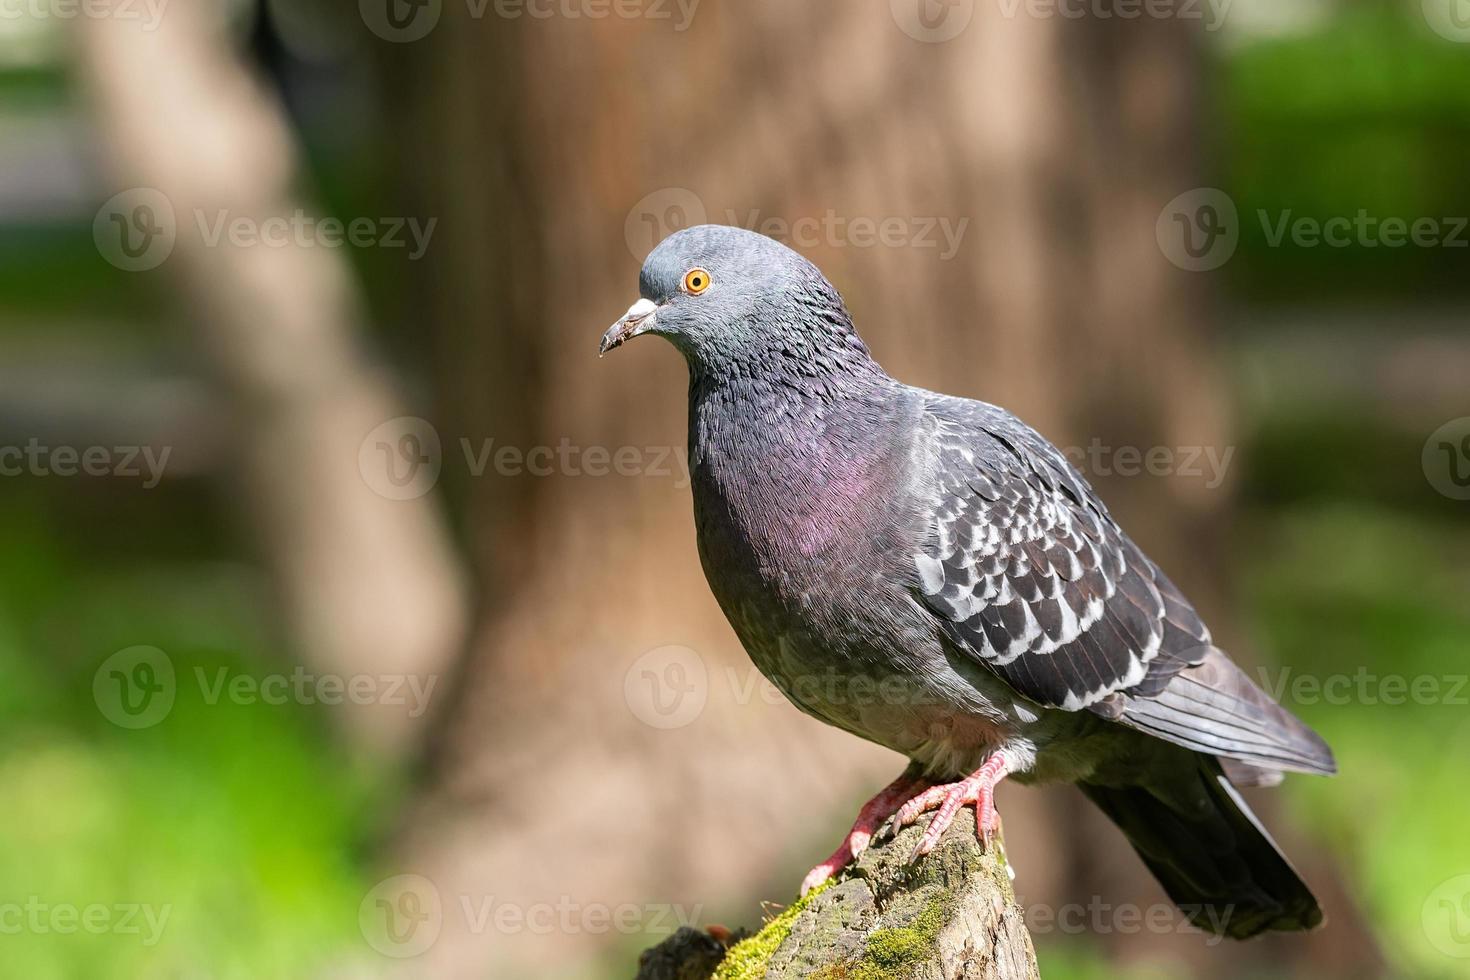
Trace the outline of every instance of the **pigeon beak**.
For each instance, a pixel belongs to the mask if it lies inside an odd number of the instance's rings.
[[[647,299],[641,298],[632,305],[625,315],[611,326],[601,339],[599,350],[599,355],[604,355],[632,338],[648,331],[653,326],[658,305]]]

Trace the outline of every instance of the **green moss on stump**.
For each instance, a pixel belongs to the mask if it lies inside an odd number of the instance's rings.
[[[711,980],[764,980],[770,972],[783,977],[805,976],[812,980],[911,980],[941,960],[947,965],[959,952],[965,936],[945,937],[963,907],[980,916],[1014,902],[1004,851],[998,839],[987,856],[967,828],[951,828],[935,851],[917,865],[906,860],[921,830],[915,826],[870,848],[853,868],[782,911],[754,936],[733,946]],[[1023,928],[1018,936],[998,919],[978,926],[967,921],[967,928],[1003,930],[1008,944],[1023,943],[1025,959],[1033,963],[1026,975],[1035,978],[1033,954]]]
[[[814,980],[903,980],[911,974],[912,969],[932,956],[935,941],[949,918],[951,911],[945,898],[937,896],[930,900],[921,913],[908,926],[879,928],[868,937],[863,954],[854,962],[835,964],[818,973]]]
[[[830,879],[809,892],[770,921],[756,934],[733,945],[710,980],[761,980],[770,959],[789,935],[796,919],[811,902],[835,882]]]

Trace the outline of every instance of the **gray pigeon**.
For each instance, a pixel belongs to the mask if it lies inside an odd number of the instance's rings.
[[[1218,648],[1188,600],[1118,526],[1087,482],[1049,441],[1000,407],[910,387],[890,377],[871,357],[837,291],[809,261],[769,238],[737,228],[699,225],[670,235],[649,255],[640,274],[640,299],[601,338],[603,354],[639,334],[661,334],[683,353],[690,369],[689,444],[699,551],[710,588],[755,664],[802,712],[909,757],[907,770],[865,806],[841,847],[805,878],[803,892],[849,864],[884,824],[899,828],[936,809],[914,857],[932,850],[961,807],[972,803],[982,842],[999,826],[992,793],[999,780],[1073,782],[1117,824],[1184,914],[1201,929],[1242,939],[1267,930],[1307,930],[1323,920],[1316,900],[1240,797],[1235,787],[1278,783],[1284,770],[1331,775],[1336,765],[1325,741],[1268,697]]]

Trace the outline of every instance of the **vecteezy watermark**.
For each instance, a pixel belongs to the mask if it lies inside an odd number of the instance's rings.
[[[432,881],[420,875],[402,874],[379,881],[364,897],[359,906],[359,929],[371,948],[384,955],[395,958],[411,958],[426,952],[437,940],[443,925],[443,903],[439,892]]]
[[[1421,462],[1426,479],[1435,490],[1446,497],[1456,500],[1470,500],[1470,415],[1449,421],[1436,430],[1425,443],[1422,453]]]
[[[975,10],[975,0],[890,0],[890,11],[895,22],[904,33],[915,40],[927,43],[942,43],[958,37],[970,24]]]
[[[382,705],[406,708],[409,718],[420,718],[427,710],[438,679],[437,675],[314,673],[299,665],[286,673],[271,673],[259,676],[221,667],[210,670],[196,665],[191,674],[205,704],[213,706],[225,702],[240,705]],[[178,679],[173,662],[161,649],[149,646],[135,646],[116,652],[101,664],[93,675],[93,696],[100,712],[111,722],[127,729],[149,728],[162,722],[172,711],[178,692]]]
[[[463,3],[467,16],[475,21],[490,16],[510,20],[601,20],[609,18],[671,22],[673,31],[681,33],[689,29],[701,0],[448,0]],[[410,43],[426,37],[438,24],[443,12],[445,0],[359,0],[359,14],[369,30],[383,40],[398,43]]]
[[[684,646],[670,645],[653,649],[640,656],[626,671],[624,681],[624,699],[635,716],[649,726],[660,729],[682,728],[696,720],[705,708],[709,693],[709,671],[703,659],[696,651]]]
[[[969,217],[954,219],[942,216],[886,217],[844,216],[831,209],[819,216],[786,217],[762,215],[753,209],[742,213],[731,210],[725,211],[725,223],[757,232],[799,248],[809,248],[819,246],[869,248],[875,247],[937,250],[938,260],[946,261],[957,255],[969,223]]]
[[[131,729],[149,728],[161,722],[172,710],[176,694],[176,679],[173,663],[161,649],[149,646],[134,646],[114,653],[102,663],[94,673],[92,686],[94,700],[103,716],[120,727]]]
[[[1470,874],[1462,874],[1443,881],[1430,892],[1421,909],[1421,923],[1427,939],[1434,948],[1446,956],[1454,958],[1470,958]]]
[[[995,0],[1006,20],[1022,15],[1037,19],[1059,18],[1073,20],[1087,18],[1095,20],[1164,20],[1201,21],[1204,31],[1213,32],[1222,26],[1234,0]]]
[[[673,479],[676,488],[687,488],[691,482],[688,454],[684,446],[582,445],[565,436],[556,442],[525,447],[501,442],[493,437],[478,438],[462,437],[456,441],[457,455],[471,479],[492,475],[509,478],[590,477],[643,477]],[[433,489],[445,465],[445,454],[436,428],[419,417],[399,417],[376,426],[359,445],[359,472],[370,489],[387,499],[404,500],[419,498]]]
[[[916,707],[941,703],[941,693],[902,674],[878,674],[827,669],[766,678],[753,664],[744,667],[728,666],[713,671],[699,653],[685,646],[671,645],[649,650],[634,661],[624,674],[624,699],[633,715],[650,727],[665,730],[687,727],[701,716],[717,686],[733,704],[746,705],[759,701],[769,705],[788,703],[857,707],[889,706]]]
[[[48,902],[35,895],[30,895],[23,902],[0,901],[0,935],[73,935],[79,933],[95,935],[138,936],[145,947],[152,947],[158,943],[171,915],[172,904],[155,905],[148,903],[90,903],[82,905],[66,902]]]
[[[94,19],[109,18],[124,21],[142,21],[142,30],[155,31],[159,25],[170,0],[0,0],[0,21],[26,20],[30,21]]]
[[[1222,266],[1233,255],[1238,243],[1240,230],[1237,211],[1233,200],[1223,191],[1216,188],[1197,188],[1178,195],[1165,205],[1156,222],[1156,240],[1163,254],[1176,266],[1191,271],[1208,271]]]
[[[370,488],[381,496],[393,500],[416,499],[428,493],[436,484],[442,469],[442,444],[437,431],[428,421],[416,417],[402,416],[382,422],[365,436],[359,447],[358,461],[360,474]]]
[[[1458,216],[1406,218],[1374,215],[1361,208],[1352,216],[1339,215],[1323,219],[1309,216],[1296,216],[1290,208],[1273,215],[1261,208],[1256,212],[1267,243],[1272,248],[1281,247],[1285,240],[1300,248],[1330,247],[1397,248],[1408,246],[1424,248],[1470,248],[1470,237],[1466,233],[1470,218]]]
[[[224,700],[234,704],[247,705],[262,704],[276,706],[288,704],[337,706],[342,704],[399,706],[407,708],[408,718],[419,718],[425,713],[438,680],[438,675],[398,674],[317,674],[297,665],[289,674],[273,673],[258,677],[221,667],[211,671],[195,666],[193,673],[206,704],[215,705]]]
[[[1200,478],[1207,489],[1216,489],[1223,483],[1234,456],[1236,447],[1194,446],[1152,446],[1147,448],[1125,445],[1116,447],[1105,444],[1095,436],[1086,447],[1066,447],[1061,451],[1071,462],[1090,476],[1104,478],[1116,476],[1128,478],[1144,475],[1163,477]]]
[[[459,442],[469,474],[478,478],[489,472],[508,477],[546,477],[557,476],[602,478],[610,476],[672,478],[679,489],[687,488],[691,481],[687,448],[671,446],[620,446],[580,445],[563,436],[555,445],[547,444],[526,448],[508,444],[498,444],[494,438],[485,438],[476,442],[462,437]]]
[[[797,248],[829,247],[834,248],[909,248],[933,251],[942,262],[953,258],[959,251],[969,224],[969,217],[844,215],[829,207],[823,214],[790,216],[764,214],[758,209],[726,209],[721,216],[722,223],[760,233]],[[663,188],[645,195],[631,208],[624,222],[625,240],[632,255],[641,261],[668,234],[708,221],[709,210],[699,196],[686,188]]]
[[[1024,916],[1027,928],[1032,934],[1060,933],[1068,935],[1151,934],[1160,935],[1203,932],[1207,947],[1222,942],[1225,930],[1235,910],[1234,906],[1175,905],[1158,903],[1142,906],[1131,903],[1110,904],[1099,896],[1094,896],[1086,903],[1071,903],[1055,906],[1042,903],[1026,903]],[[1207,924],[1210,928],[1205,930],[1193,924],[1192,919]]]
[[[707,213],[702,198],[687,188],[671,187],[653,191],[641,198],[630,210],[625,220],[625,240],[630,253],[640,261],[664,238],[676,231],[708,222]]]
[[[400,874],[377,883],[359,905],[359,924],[363,937],[375,951],[393,958],[411,958],[426,952],[437,941],[447,918],[454,915],[471,935],[589,935],[668,936],[683,926],[692,926],[702,918],[703,906],[659,903],[621,903],[583,902],[564,894],[551,901],[525,903],[505,900],[495,895],[462,893],[445,899],[431,880],[418,874]]]
[[[161,482],[172,450],[171,446],[49,446],[32,436],[24,445],[0,445],[0,477],[32,476],[37,477],[113,477],[140,480],[144,489],[153,489]]]
[[[404,249],[410,262],[422,258],[428,248],[439,219],[410,217],[358,217],[347,220],[313,215],[299,208],[290,213],[260,216],[237,214],[225,209],[194,209],[182,229],[170,198],[154,188],[140,187],[121,192],[104,203],[93,220],[93,238],[99,253],[111,264],[125,271],[147,271],[162,265],[173,252],[181,233],[192,234],[201,247],[266,248],[361,248]]]
[[[1381,674],[1360,666],[1356,671],[1325,674],[1299,673],[1288,667],[1277,668],[1261,667],[1258,673],[1261,686],[1279,702],[1301,705],[1325,704],[1337,706],[1355,705],[1420,706],[1442,705],[1462,707],[1470,704],[1470,674]]]
[[[1427,23],[1434,32],[1445,39],[1458,43],[1470,43],[1470,5],[1463,0],[1422,0],[1421,5],[1422,13]]]
[[[161,191],[144,187],[122,191],[104,203],[94,218],[93,237],[99,252],[108,262],[125,271],[146,271],[160,266],[173,251],[177,238],[177,222],[172,202]]]
[[[1255,214],[1264,241],[1270,249],[1290,245],[1297,248],[1438,248],[1457,249],[1470,247],[1470,216],[1410,217],[1376,215],[1361,207],[1353,215],[1317,216],[1297,215],[1291,208],[1274,212],[1258,208]],[[1156,222],[1156,237],[1161,251],[1175,266],[1192,271],[1208,271],[1224,265],[1235,253],[1242,227],[1235,203],[1227,194],[1217,188],[1198,188],[1176,196],[1162,210]]]

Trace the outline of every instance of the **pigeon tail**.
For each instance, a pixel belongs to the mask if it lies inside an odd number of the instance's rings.
[[[1242,940],[1266,931],[1305,931],[1324,921],[1318,902],[1232,786],[1214,758],[1200,754],[1193,771],[1162,785],[1110,786],[1082,783],[1080,788],[1120,828],[1169,895],[1195,927],[1214,934]]]

